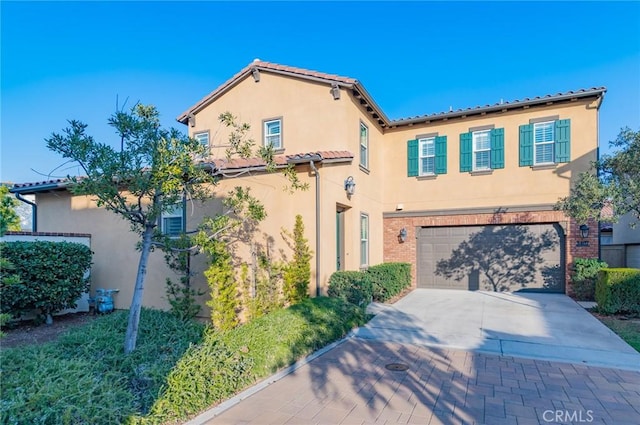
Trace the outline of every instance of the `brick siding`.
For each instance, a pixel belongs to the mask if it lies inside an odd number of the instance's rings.
[[[504,224],[528,224],[559,223],[565,229],[566,257],[566,263],[565,274],[566,278],[565,291],[570,296],[573,292],[570,283],[570,272],[574,257],[582,257],[597,258],[599,254],[598,243],[599,243],[597,222],[588,222],[590,230],[588,239],[582,239],[580,235],[579,224],[567,217],[561,211],[531,211],[529,212],[508,212],[473,214],[462,214],[406,217],[408,216],[385,217],[383,223],[384,262],[406,262],[412,264],[412,286],[416,288],[417,244],[417,232],[420,227],[432,227]],[[405,242],[401,244],[398,235],[402,227],[407,229],[408,234]],[[589,246],[577,246],[579,241],[587,241]]]

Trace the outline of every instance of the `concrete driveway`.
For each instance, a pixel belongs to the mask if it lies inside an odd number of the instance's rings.
[[[471,292],[464,291],[429,289],[417,289],[393,305],[371,305],[369,309],[377,315],[366,325],[355,333],[357,337],[369,340],[412,344],[510,356],[570,362],[640,371],[640,354],[569,297],[560,294]]]

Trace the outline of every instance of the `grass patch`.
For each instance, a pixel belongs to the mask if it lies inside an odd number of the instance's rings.
[[[196,323],[181,321],[164,312],[143,309],[137,348],[131,355],[125,356],[122,349],[128,312],[120,311],[100,318],[85,326],[60,337],[57,341],[43,345],[1,350],[0,374],[2,393],[0,411],[0,424],[98,424],[178,423],[224,400],[282,367],[343,336],[351,329],[364,323],[365,319],[362,309],[338,299],[314,298],[286,309],[273,312],[246,325],[222,334]]]
[[[129,356],[123,355],[123,344],[127,323],[128,311],[119,311],[97,319],[87,326],[73,330],[53,342],[42,345],[2,350],[0,376],[2,387],[0,422],[6,424],[122,424],[132,414],[147,412],[155,401],[171,369],[192,343],[198,343],[202,338],[204,326],[194,323],[181,321],[166,313],[154,310],[143,309],[140,324],[139,337],[136,351]]]
[[[147,417],[137,419],[138,423],[182,423],[183,419],[198,413],[228,398],[279,369],[347,334],[351,329],[365,323],[365,315],[361,308],[340,299],[320,297],[306,300],[289,308],[276,311],[225,333],[208,332],[202,344],[189,350],[172,371],[167,380],[167,386]]]
[[[640,318],[622,320],[618,317],[612,316],[598,316],[598,319],[601,321],[614,332],[637,351],[640,352]]]

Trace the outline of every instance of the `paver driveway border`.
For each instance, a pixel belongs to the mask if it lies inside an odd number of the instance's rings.
[[[413,293],[420,294],[418,289],[392,306],[371,305],[378,315],[367,325],[195,418],[188,425],[221,423],[292,424],[410,423],[437,424],[471,423],[476,424],[534,424],[584,422],[621,425],[640,423],[640,355],[601,323],[568,297],[548,298],[549,294],[509,294],[475,293],[486,301],[475,304],[475,308],[455,313],[473,323],[474,311],[480,312],[480,345],[474,326],[466,337],[472,337],[463,348],[455,344],[465,337],[463,332],[452,332],[449,339],[443,337],[447,327],[421,334],[431,323],[422,313],[425,307]],[[585,323],[597,338],[603,335],[608,339],[594,350],[573,339],[562,341],[571,332],[581,332]],[[535,323],[542,311],[550,323],[557,325],[567,307],[575,315],[557,336],[546,334],[552,328]],[[491,314],[491,303],[502,305],[512,314],[516,311],[527,312],[509,320]],[[524,341],[515,333],[486,330],[499,322],[506,323],[502,331],[519,326],[531,341]],[[389,362],[403,362],[411,367],[405,376],[382,369]],[[445,310],[452,308],[445,300],[451,295],[466,296],[460,290],[440,298],[430,293],[431,300]],[[597,357],[585,361],[585,352],[597,355],[615,356],[614,361],[605,361],[605,368],[593,366],[599,363]],[[529,352],[505,354],[514,347],[533,349]],[[572,421],[557,421],[559,414]],[[616,357],[619,347],[626,351]],[[617,368],[620,361],[627,367]]]

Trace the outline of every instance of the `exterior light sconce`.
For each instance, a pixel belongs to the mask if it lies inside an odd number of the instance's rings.
[[[344,188],[346,192],[349,197],[355,194],[355,184],[353,176],[349,176],[344,182]]]
[[[584,239],[588,238],[589,234],[589,227],[585,224],[583,224],[579,227],[581,239],[582,238]]]
[[[188,116],[188,123],[190,127],[195,127],[196,122],[195,115],[192,113],[191,112]]]
[[[400,243],[404,243],[406,240],[408,233],[406,229],[406,228],[403,227],[399,232],[398,237],[398,239]]]
[[[332,95],[334,100],[339,100],[340,98],[340,90],[337,84],[333,84],[335,85],[332,85],[331,92]]]

